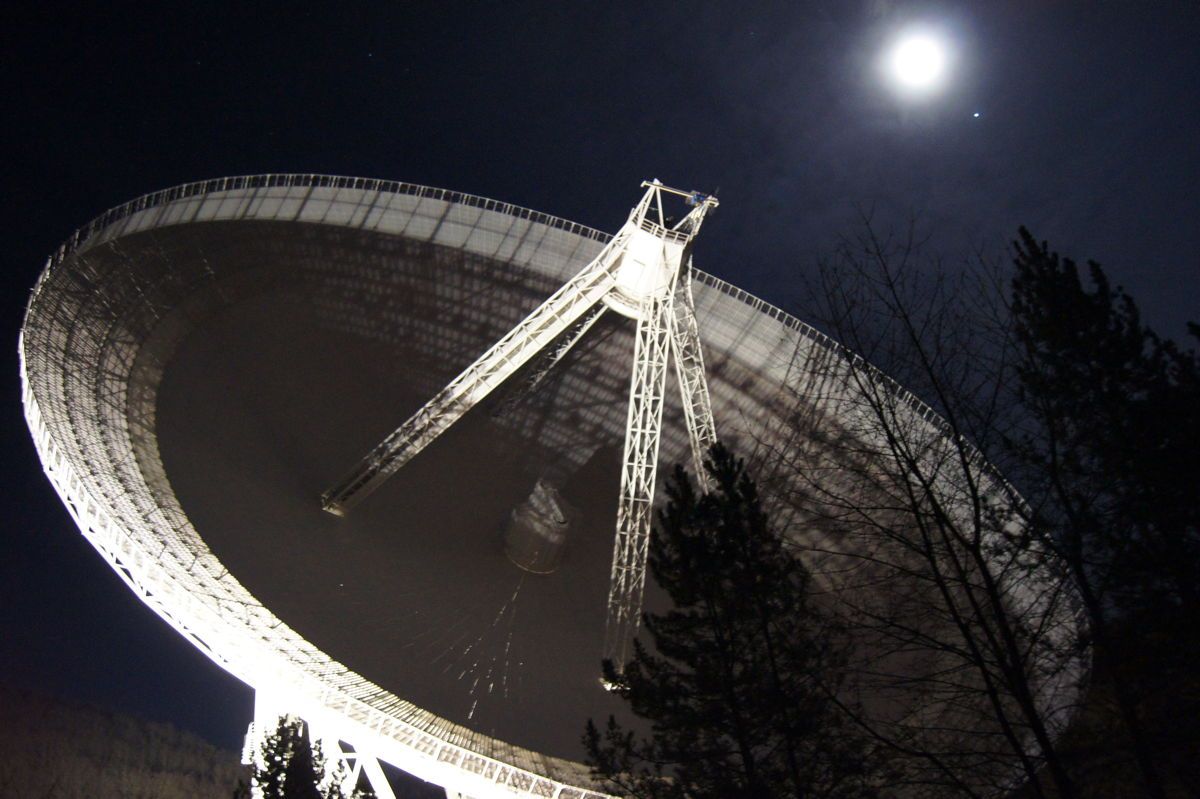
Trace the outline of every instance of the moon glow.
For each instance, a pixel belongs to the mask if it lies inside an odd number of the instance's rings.
[[[912,93],[928,93],[938,88],[943,82],[948,58],[947,49],[944,43],[936,37],[927,33],[911,33],[902,36],[894,43],[886,59],[888,70],[893,80],[903,89]]]

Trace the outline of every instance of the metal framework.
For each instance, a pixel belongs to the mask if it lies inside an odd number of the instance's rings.
[[[718,206],[716,197],[669,188],[657,180],[641,183],[646,190],[625,224],[595,258],[367,454],[347,476],[320,497],[324,510],[343,516],[540,352],[546,359],[534,373],[525,390],[533,389],[583,336],[607,306],[637,322],[603,655],[620,670],[627,659],[629,644],[640,623],[668,366],[673,351],[693,460],[702,486],[708,487],[702,457],[716,436],[691,288],[690,247],[707,213]],[[682,197],[693,210],[669,228],[663,208],[663,193]]]
[[[503,418],[525,397],[533,393],[542,383],[551,372],[582,339],[601,317],[606,309],[605,305],[596,305],[590,313],[565,333],[553,347],[543,352],[540,359],[534,366],[524,385],[519,390],[512,392],[495,412],[494,417]]]
[[[343,795],[350,796],[364,777],[378,799],[397,799],[395,794],[376,756],[360,749],[350,747],[338,735],[335,728],[319,719],[303,719],[308,737],[315,749],[319,743],[321,753],[327,764],[325,778],[328,782],[321,785],[322,790],[330,787],[329,783],[340,778],[339,787]],[[255,694],[254,716],[247,729],[242,750],[242,764],[264,767],[265,744],[282,720],[297,718],[286,701],[267,690],[258,690]],[[252,781],[250,794],[257,799],[263,799],[262,787]]]
[[[448,795],[601,799],[583,765],[537,753],[448,721],[363,678],[304,639],[255,598],[216,558],[171,492],[154,441],[155,392],[166,358],[147,352],[149,341],[185,334],[171,314],[203,287],[218,285],[204,253],[187,270],[163,257],[156,264],[121,262],[109,269],[95,253],[121,252],[124,236],[213,221],[263,220],[289,224],[340,226],[461,249],[558,282],[565,279],[559,265],[584,263],[611,240],[608,234],[545,214],[485,198],[406,183],[312,174],[272,174],[208,180],[155,192],[109,210],[72,234],[50,258],[30,297],[19,345],[25,417],[44,471],[83,536],[143,602],[215,663],[264,694],[264,705],[302,716],[319,732],[448,789]],[[723,408],[741,408],[740,420],[769,418],[769,408],[750,405],[730,364],[751,364],[757,381],[781,382],[797,349],[867,372],[894,400],[907,423],[947,435],[944,423],[927,405],[811,326],[732,285],[695,270],[696,298],[706,320],[706,344],[718,354],[713,400]],[[1026,574],[1006,587],[1022,616],[1063,631],[1083,624],[1069,602],[1049,604],[1047,587],[1061,584],[1061,575],[1049,570]],[[1087,657],[1047,679],[1038,701],[1053,703],[1055,729],[1065,726],[1072,693],[1087,675]],[[674,299],[676,330],[687,321],[692,281],[679,280]],[[697,356],[674,342],[681,385],[686,385],[686,367],[703,371]],[[981,461],[973,465],[980,479],[1004,492],[1002,479]],[[706,395],[685,389],[685,411],[707,401]],[[694,425],[701,443],[705,428]]]

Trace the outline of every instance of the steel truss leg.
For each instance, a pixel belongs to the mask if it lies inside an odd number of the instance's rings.
[[[692,455],[694,472],[701,489],[706,492],[711,489],[711,481],[704,467],[704,457],[717,439],[695,311],[691,287],[691,266],[689,261],[686,272],[680,278],[676,288],[672,345],[677,377],[682,396],[682,402]]]
[[[640,623],[649,540],[653,518],[653,504],[667,370],[674,319],[674,289],[674,285],[663,296],[644,301],[636,333],[616,534],[608,603],[604,655],[619,672],[628,660],[630,643]]]
[[[241,761],[245,765],[264,766],[263,757],[263,745],[268,737],[277,730],[280,718],[287,715],[287,711],[269,695],[256,689],[253,718],[248,727],[244,742]],[[252,795],[257,798],[261,796],[261,792],[252,785]]]
[[[266,765],[264,758],[264,745],[269,737],[275,734],[282,719],[290,715],[285,705],[276,696],[256,689],[253,718],[248,728],[242,754],[242,764],[252,765],[257,769],[263,769]],[[262,788],[252,779],[250,787],[252,799],[264,799]]]
[[[348,476],[321,497],[323,509],[341,516],[369,494],[536,354],[564,332],[607,294],[616,280],[609,270],[624,246],[627,235],[618,234],[595,259],[523,320],[369,453]]]
[[[310,723],[308,726],[310,739],[314,746],[319,742],[324,757],[329,765],[328,774],[331,779],[338,775],[339,765],[342,765],[340,783],[341,793],[346,796],[351,796],[358,784],[361,776],[365,774],[372,789],[379,799],[396,799],[395,794],[382,769],[377,758],[360,751],[347,751],[338,738],[327,731]],[[321,788],[329,788],[327,784]]]
[[[361,775],[365,774],[378,799],[397,799],[377,759],[368,753],[359,751],[347,751],[337,736],[320,725],[306,720],[309,739],[314,746],[319,743],[322,753],[328,764],[329,777],[333,778],[337,773],[339,765],[344,765],[341,782],[342,794],[349,796],[357,785]],[[248,728],[242,753],[242,764],[253,765],[263,768],[263,743],[277,731],[281,719],[292,716],[278,698],[261,691],[255,691],[254,717]],[[259,786],[251,784],[251,794],[256,799],[262,799],[263,794]]]

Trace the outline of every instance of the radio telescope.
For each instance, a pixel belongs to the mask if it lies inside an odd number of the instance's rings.
[[[580,760],[583,722],[626,710],[598,681],[602,655],[621,660],[642,608],[663,602],[643,568],[658,465],[695,458],[715,436],[743,451],[795,427],[780,393],[799,361],[836,365],[854,358],[801,321],[691,266],[692,241],[716,199],[651,182],[616,236],[485,198],[403,183],[312,175],[262,175],[193,183],[151,194],[109,211],[75,233],[50,259],[30,298],[20,344],[25,411],[43,467],[83,534],[143,601],[204,653],[257,691],[251,746],[280,713],[293,713],[384,797],[393,795],[381,764],[391,764],[461,796],[602,797]],[[914,423],[940,436],[933,413],[895,387]],[[662,203],[671,199],[691,205],[678,223],[668,223]],[[834,377],[811,401],[852,390]],[[1029,599],[1023,613],[1058,613]],[[930,701],[930,719],[950,711]]]

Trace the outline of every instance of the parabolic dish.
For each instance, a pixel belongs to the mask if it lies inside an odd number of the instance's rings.
[[[267,175],[190,184],[140,198],[93,220],[52,257],[31,298],[21,342],[26,414],[44,466],[84,534],[146,603],[223,667],[307,717],[320,717],[345,740],[418,776],[477,796],[504,789],[566,799],[590,794],[580,739],[585,720],[623,711],[598,681],[632,346],[632,324],[609,313],[536,392],[521,396],[519,378],[490,397],[343,520],[321,512],[317,496],[385,435],[595,255],[607,234],[497,201],[401,183],[310,175]],[[845,358],[821,333],[716,278],[697,272],[694,290],[715,417],[722,439],[745,451],[787,423],[790,406],[779,391],[799,358]],[[553,482],[576,512],[558,569],[548,576],[521,571],[505,557],[501,539],[506,521],[540,478]],[[688,445],[677,407],[668,404],[660,463],[686,462]]]

